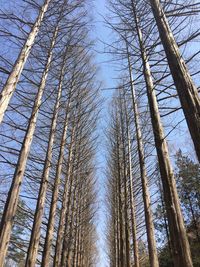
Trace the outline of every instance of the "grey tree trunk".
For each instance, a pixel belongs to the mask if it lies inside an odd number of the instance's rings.
[[[117,219],[118,221],[117,211],[118,203],[116,194],[115,193],[114,199],[115,203],[114,210],[113,214],[114,212],[114,224],[113,222],[114,230],[114,243],[115,241],[114,250],[114,254],[113,265],[116,267],[118,267],[118,228]],[[115,190],[116,192],[116,189]]]
[[[78,267],[77,264],[78,264],[77,261],[77,256],[76,258],[78,251],[78,237],[80,221],[80,198],[81,200],[80,191],[81,193],[80,187],[79,189],[77,193],[78,193],[77,200],[76,214],[75,223],[75,233],[73,237],[74,237],[75,241],[74,241],[73,258],[72,263],[72,267]]]
[[[121,183],[122,185],[121,171],[120,152],[120,139],[119,135],[120,131],[118,115],[117,118],[117,124],[118,128],[117,137],[117,176],[118,174],[117,181],[118,192],[119,204],[119,242],[120,246],[119,255],[119,266],[121,267],[125,266],[125,245],[124,228],[124,224],[123,211],[122,194]]]
[[[73,191],[73,195],[71,196],[69,196],[68,207],[67,206],[66,220],[65,225],[64,238],[62,246],[61,265],[59,265],[63,267],[68,266],[66,267],[70,266],[71,259],[72,255],[72,251],[71,247],[73,242],[72,243],[73,235],[73,224],[75,216],[76,198],[77,198],[76,193],[76,186],[78,185],[75,185],[75,187]],[[69,219],[70,209],[71,211],[71,221],[69,224]],[[67,235],[69,229],[70,231],[70,232],[69,239]]]
[[[132,165],[131,146],[131,142],[129,126],[128,115],[126,103],[125,101],[126,124],[127,130],[128,154],[128,163],[129,171],[128,169],[129,175],[129,191],[130,197],[131,215],[131,222],[132,234],[133,244],[134,262],[134,266],[136,267],[140,267],[139,260],[139,254],[137,238],[137,229],[135,211],[135,204],[133,188],[133,174]],[[126,102],[126,99],[125,100]]]
[[[65,217],[65,223],[64,220],[62,226],[63,236],[59,246],[61,246],[59,253],[61,252],[61,255],[59,255],[59,266],[66,266],[66,264],[70,261],[71,253],[71,248],[72,240],[71,242],[72,236],[72,232],[71,230],[70,235],[69,239],[67,235],[68,229],[72,229],[72,219],[75,215],[74,213],[76,201],[77,183],[76,179],[78,178],[74,179],[74,175],[72,173],[71,180],[71,186],[69,190],[68,200],[66,203]],[[75,142],[75,158],[77,153],[78,157],[76,158],[77,162],[77,169],[79,169],[80,160],[80,153],[79,155],[78,153],[80,148],[81,143],[82,133],[80,132],[79,142],[76,144]],[[78,118],[75,122],[74,128],[74,132],[79,126],[79,123],[81,110],[80,108],[77,113],[78,113]],[[69,217],[70,209],[72,210],[71,222],[69,225]],[[73,183],[75,183],[74,188],[72,191]],[[58,244],[58,239],[57,242]]]
[[[49,217],[45,242],[42,258],[42,262],[41,266],[44,267],[48,267],[50,263],[50,259],[52,242],[54,229],[55,220],[57,203],[58,199],[58,194],[59,192],[61,175],[63,163],[64,151],[66,143],[68,126],[69,117],[69,113],[71,98],[71,90],[69,96],[67,105],[66,110],[65,120],[62,134],[60,148],[57,166],[56,168],[56,172],[52,196],[50,210]],[[72,89],[73,88],[69,89],[72,90]]]
[[[125,248],[126,262],[126,266],[129,267],[130,267],[130,236],[129,229],[128,210],[128,199],[127,180],[128,174],[126,156],[126,149],[125,138],[125,134],[124,123],[125,125],[124,119],[123,112],[122,112],[125,107],[124,100],[125,102],[125,96],[122,96],[122,94],[120,94],[120,107],[121,111],[120,114],[121,126],[122,144],[123,164],[122,173],[124,192],[124,217],[125,235]],[[122,100],[123,97],[123,102]]]
[[[169,253],[171,258],[172,258],[172,253],[171,242],[169,233],[169,229],[167,220],[166,211],[165,205],[163,197],[163,192],[162,188],[161,181],[159,181],[159,189],[161,197],[161,199],[162,211],[164,215],[164,223],[166,235],[168,244]]]
[[[121,249],[120,240],[120,228],[119,215],[119,211],[121,207],[120,208],[119,197],[116,196],[116,209],[117,223],[116,221],[117,225],[116,227],[117,235],[117,267],[120,267],[121,266],[120,253],[120,247]],[[118,192],[118,181],[116,187],[116,192]]]
[[[157,252],[153,221],[152,213],[151,208],[150,193],[149,195],[147,176],[146,172],[145,159],[143,143],[142,135],[139,122],[139,113],[137,103],[136,101],[135,90],[133,82],[131,66],[128,49],[127,50],[128,63],[129,73],[130,79],[131,91],[133,106],[134,117],[136,132],[137,142],[139,161],[140,167],[140,171],[142,186],[143,195],[143,199],[145,214],[145,219],[147,234],[150,263],[151,267],[158,267],[159,265]]]
[[[11,98],[16,88],[18,82],[20,78],[21,72],[22,72],[27,59],[34,44],[35,39],[39,31],[39,29],[43,20],[45,12],[46,12],[49,4],[51,0],[45,0],[43,6],[42,6],[38,16],[29,34],[25,43],[22,48],[20,53],[8,78],[1,93],[0,94],[0,125],[2,121],[5,113],[9,104]]]
[[[53,147],[56,130],[57,121],[60,103],[60,99],[61,97],[63,80],[64,76],[65,63],[65,55],[64,58],[60,76],[59,81],[57,97],[54,109],[49,138],[48,144],[45,161],[43,171],[40,187],[37,204],[35,213],[34,220],[29,247],[27,254],[26,265],[27,266],[34,267],[36,262],[39,244],[40,238],[40,231],[45,202],[48,183],[49,177],[49,173],[51,165]]]
[[[73,127],[73,130],[71,138],[70,146],[68,158],[68,166],[67,173],[65,181],[64,191],[62,199],[62,205],[60,218],[57,236],[56,246],[55,250],[54,263],[54,267],[59,267],[60,265],[62,249],[62,244],[64,236],[65,220],[69,198],[70,198],[70,192],[72,188],[73,177],[72,172],[72,163],[73,153],[74,138],[76,126],[75,124]],[[69,194],[68,196],[68,192],[69,190]]]
[[[36,125],[38,114],[41,103],[42,97],[45,87],[48,74],[52,60],[53,49],[54,47],[58,31],[57,27],[52,38],[51,46],[49,52],[47,60],[45,67],[38,90],[31,115],[26,133],[24,138],[23,143],[18,160],[13,179],[9,192],[5,206],[4,211],[1,222],[0,231],[0,266],[3,266],[8,246],[10,238],[12,226],[18,203],[19,196],[21,185],[23,178],[30,149]]]
[[[186,65],[180,53],[179,49],[169,25],[166,17],[159,0],[150,0],[151,5],[154,16],[156,21],[160,36],[166,55],[171,72],[179,97],[181,104],[187,123],[194,145],[198,159],[200,160],[200,100],[199,96],[198,91],[190,75]]]

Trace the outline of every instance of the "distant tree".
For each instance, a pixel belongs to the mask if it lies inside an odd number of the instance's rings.
[[[193,226],[196,231],[196,235],[198,239],[199,240],[200,240],[198,223],[200,212],[200,165],[187,156],[184,156],[181,150],[179,150],[176,154],[176,177],[179,190],[180,199],[187,217],[188,223],[189,224]]]
[[[161,267],[172,267],[173,265],[173,263],[169,250],[167,246],[165,246],[162,250],[159,256],[160,266]]]
[[[26,234],[27,224],[29,220],[28,212],[24,212],[25,208],[25,204],[23,200],[20,199],[15,219],[15,223],[13,229],[11,237],[11,241],[8,248],[8,253],[6,259],[6,266],[16,266],[20,267],[24,266],[25,262],[26,243],[25,242],[24,237]]]
[[[200,226],[199,222],[200,206],[199,204],[200,188],[199,180],[200,176],[200,168],[199,164],[194,162],[189,156],[183,154],[181,150],[178,150],[175,157],[176,158],[175,165],[175,176],[177,183],[180,199],[186,225],[187,233],[191,249],[193,264],[195,267],[200,266],[200,259],[199,255],[200,243]],[[158,243],[163,244],[159,254],[160,267],[171,267],[173,263],[172,262],[172,258],[170,252],[170,241],[168,238],[168,226],[165,219],[166,215],[166,211],[161,200],[161,202],[157,206],[156,210],[154,214],[155,218],[156,218],[154,224],[156,229],[160,234],[158,239]],[[162,190],[160,190],[161,199],[162,200]]]

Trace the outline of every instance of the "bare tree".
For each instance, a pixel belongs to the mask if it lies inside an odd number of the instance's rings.
[[[4,265],[3,264],[7,250],[9,240],[14,217],[16,212],[21,184],[23,177],[26,165],[26,161],[27,161],[33,136],[35,129],[37,118],[42,97],[44,91],[47,78],[52,58],[52,54],[56,39],[58,30],[56,26],[52,39],[51,46],[49,50],[49,54],[47,59],[46,64],[41,80],[37,95],[35,100],[34,105],[25,137],[23,143],[22,148],[18,160],[17,166],[15,172],[10,190],[8,196],[1,222],[1,252],[2,254],[0,258],[0,265]]]
[[[196,87],[186,66],[186,64],[181,55],[178,46],[171,30],[165,14],[159,0],[151,0],[150,2],[160,35],[161,40],[163,45],[171,72],[179,97],[181,104],[187,123],[193,141],[197,156],[200,162],[200,100],[198,92]]]
[[[153,221],[151,208],[150,195],[148,190],[147,173],[146,174],[145,160],[143,144],[142,135],[139,123],[139,114],[137,105],[136,100],[135,92],[132,75],[130,59],[128,49],[127,47],[127,52],[128,64],[130,79],[131,93],[133,104],[133,108],[135,120],[136,135],[137,139],[138,151],[140,166],[141,177],[143,192],[143,199],[145,210],[146,226],[147,230],[148,242],[149,254],[150,258],[151,266],[159,266],[157,253],[156,246]]]
[[[41,24],[43,20],[45,13],[46,12],[50,2],[50,0],[45,0],[43,5],[41,8],[37,18],[28,36],[26,41],[23,46],[19,55],[13,67],[12,71],[11,71],[2,91],[0,95],[0,123],[2,122],[4,114],[8,106],[10,100],[14,92],[22,71],[23,71],[24,66],[29,55],[39,30]]]

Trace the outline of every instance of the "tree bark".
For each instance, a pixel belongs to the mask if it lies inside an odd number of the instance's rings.
[[[128,117],[127,107],[125,102],[126,124],[127,130],[128,153],[129,177],[129,191],[130,197],[131,215],[131,220],[132,234],[133,244],[134,262],[134,266],[136,267],[140,267],[139,260],[139,255],[137,237],[137,229],[135,211],[135,202],[134,198],[133,185],[132,165],[131,146],[131,142],[129,126]]]
[[[113,266],[118,267],[119,267],[118,264],[118,255],[119,253],[118,246],[119,248],[118,243],[119,243],[118,240],[118,222],[117,224],[118,220],[118,203],[116,194],[115,192],[114,199],[114,203],[113,207],[114,211],[113,210],[114,218],[113,217],[114,221],[113,223],[114,229],[114,237],[113,235],[114,241],[114,251]],[[115,186],[113,186],[115,191],[116,193],[116,189]]]
[[[198,91],[193,81],[185,63],[185,62],[181,56],[178,46],[171,30],[168,22],[159,0],[150,0],[151,5],[154,16],[156,21],[160,36],[166,55],[171,72],[179,97],[181,104],[187,123],[194,145],[198,159],[200,160],[200,100],[199,96]]]
[[[159,181],[159,187],[161,200],[162,210],[164,218],[164,223],[166,235],[168,244],[169,253],[171,258],[172,258],[172,253],[171,242],[169,233],[169,229],[166,215],[166,209],[163,197],[163,192],[162,188],[161,181]]]
[[[128,207],[127,180],[128,173],[127,170],[126,151],[125,136],[124,124],[125,124],[123,116],[123,111],[125,107],[124,103],[125,99],[124,100],[125,96],[121,97],[123,96],[120,93],[120,107],[121,111],[120,113],[121,127],[122,143],[123,165],[122,175],[123,179],[124,195],[124,214],[125,238],[125,242],[126,248],[125,252],[126,256],[126,266],[129,267],[130,267],[130,235],[129,231],[128,214]],[[123,97],[123,102],[122,104],[122,99]]]
[[[72,87],[70,90],[66,111],[65,120],[62,134],[60,148],[57,166],[56,168],[56,172],[53,190],[50,209],[49,217],[46,235],[44,248],[42,258],[42,262],[41,266],[44,267],[48,267],[50,263],[50,258],[52,242],[54,229],[55,220],[57,203],[58,199],[58,194],[59,192],[61,175],[63,163],[64,151],[66,143],[68,126],[69,116],[69,112],[71,99]]]
[[[57,121],[60,103],[60,99],[61,97],[63,80],[64,76],[65,62],[65,55],[62,66],[59,81],[57,97],[54,109],[49,138],[48,144],[45,161],[43,171],[40,187],[37,204],[34,219],[33,225],[29,247],[27,254],[26,265],[28,267],[34,267],[36,262],[39,244],[40,238],[40,231],[45,202],[48,182],[49,178],[49,174],[51,166],[52,154],[53,147],[56,130]]]
[[[155,144],[158,158],[161,177],[162,182],[163,186],[164,198],[166,206],[172,247],[173,253],[174,265],[177,267],[191,267],[194,265],[192,263],[190,249],[185,228],[178,195],[174,176],[169,156],[167,143],[165,137],[161,121],[152,77],[147,55],[143,41],[142,33],[138,23],[137,15],[134,4],[132,0],[133,13],[139,42],[142,61],[143,67],[143,73],[145,80],[150,111],[151,119],[154,135]]]
[[[80,250],[78,262],[79,265],[77,266],[82,267],[83,266],[82,263],[83,247],[84,243],[83,240],[84,236],[83,235],[83,227],[81,224],[80,237]],[[81,221],[83,221],[83,214],[82,216],[83,212],[82,211],[81,217]]]
[[[120,143],[119,132],[120,128],[119,126],[118,115],[117,118],[117,126],[118,130],[117,135],[117,173],[118,177],[117,178],[117,182],[119,201],[119,242],[120,246],[119,255],[119,266],[121,267],[125,266],[125,247],[124,232],[123,207],[122,200],[121,183],[122,185],[121,178],[121,171],[120,152]]]
[[[56,28],[53,36],[47,60],[36,97],[26,133],[24,138],[23,143],[18,160],[13,179],[8,195],[3,214],[0,229],[0,266],[3,266],[10,238],[12,226],[18,203],[19,196],[21,185],[23,178],[30,149],[36,125],[38,114],[41,103],[43,93],[45,88],[46,82],[52,59],[53,50],[58,32],[58,28]]]
[[[69,197],[68,205],[66,215],[65,229],[64,234],[64,238],[62,246],[61,265],[59,266],[63,267],[67,266],[68,267],[70,266],[71,259],[71,255],[72,253],[71,249],[73,234],[73,224],[75,215],[76,201],[76,186],[78,185],[75,185],[75,187],[73,191],[73,195]],[[69,238],[68,240],[67,239],[67,235],[68,229],[69,227],[70,233]],[[69,219],[70,209],[71,211],[71,221],[69,225]],[[69,242],[66,242],[68,241],[69,240]]]
[[[72,230],[70,233],[70,237],[71,238],[67,239],[67,233],[69,225],[69,215],[70,207],[72,210],[72,217],[74,216],[74,212],[76,201],[77,182],[77,177],[75,181],[73,178],[75,178],[72,176],[70,181],[75,183],[73,191],[72,190],[72,186],[70,187],[67,204],[66,206],[65,217],[65,223],[63,220],[63,226],[62,224],[63,230],[62,228],[63,234],[63,239],[62,237],[63,242],[61,243],[61,247],[60,249],[61,255],[59,255],[60,259],[59,260],[61,265],[58,266],[63,266],[65,267],[68,261],[69,261],[69,257],[71,254],[70,250],[72,241],[71,242],[72,236]],[[81,142],[82,133],[80,131],[80,138],[78,144],[75,144],[75,157],[77,152],[78,153],[80,148]],[[78,154],[77,161],[77,170],[79,170],[80,158],[80,154]],[[78,128],[79,122],[79,117],[77,122],[76,120],[74,131],[76,127],[77,128]],[[72,222],[71,220],[70,229],[72,228]],[[78,114],[80,115],[80,111],[81,111],[79,108]],[[73,197],[72,199],[72,194],[74,194]],[[69,239],[69,243],[68,241]]]
[[[120,205],[119,201],[119,197],[117,197],[118,194],[116,194],[116,211],[117,211],[116,214],[117,220],[116,218],[116,222],[117,226],[116,224],[117,238],[117,267],[121,267],[120,252],[121,245],[120,244],[120,225],[119,216],[120,216],[119,212],[121,208]],[[118,182],[117,180],[116,188],[116,192],[118,193]]]
[[[77,264],[78,264],[77,261],[78,245],[78,236],[79,232],[80,218],[80,200],[81,198],[80,193],[81,189],[78,193],[77,204],[76,210],[75,227],[75,235],[73,236],[75,240],[74,242],[73,257],[72,263],[73,261],[72,267],[78,267]]]
[[[159,265],[157,252],[153,221],[152,213],[151,208],[150,193],[149,195],[147,176],[145,164],[145,159],[143,143],[142,135],[139,123],[139,113],[137,103],[136,101],[135,90],[133,82],[131,66],[128,49],[127,47],[127,54],[129,73],[131,89],[132,100],[133,106],[134,117],[136,132],[137,143],[139,160],[140,168],[140,172],[142,185],[143,199],[145,214],[145,218],[147,234],[148,244],[149,255],[151,267],[158,267]]]
[[[23,46],[19,55],[8,78],[2,91],[0,94],[0,125],[2,121],[5,113],[9,104],[11,98],[16,88],[18,82],[20,78],[21,72],[22,72],[27,59],[34,44],[35,39],[38,33],[46,11],[51,0],[45,0],[43,6],[42,6],[38,16],[30,32],[24,45]]]
[[[68,166],[67,173],[65,181],[64,191],[62,199],[62,205],[60,218],[57,236],[56,246],[55,250],[54,263],[54,267],[58,267],[60,266],[62,247],[62,242],[64,237],[64,233],[65,219],[68,205],[69,199],[71,196],[72,184],[73,180],[72,169],[73,148],[74,142],[74,137],[76,126],[75,124],[73,127],[73,133],[72,131],[70,146],[68,158]],[[69,189],[68,186],[68,182],[69,184]],[[69,194],[68,196],[68,192],[69,190]]]

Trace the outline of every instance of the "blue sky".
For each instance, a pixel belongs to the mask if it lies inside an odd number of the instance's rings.
[[[105,229],[106,214],[105,213],[105,180],[106,178],[104,173],[106,164],[105,157],[106,152],[105,143],[105,137],[104,133],[107,125],[109,116],[108,112],[109,108],[108,107],[112,96],[113,90],[101,90],[101,93],[104,99],[103,107],[102,108],[100,124],[98,129],[100,137],[98,150],[97,154],[98,168],[97,172],[98,186],[99,207],[97,225],[97,231],[99,239],[97,246],[98,246],[99,257],[97,267],[107,267],[108,265],[106,254]],[[93,30],[94,38],[96,39],[96,43],[95,47],[96,51],[96,63],[99,69],[99,78],[102,82],[102,88],[109,88],[114,86],[114,80],[112,79],[115,75],[114,70],[112,64],[107,62],[109,58],[107,54],[101,54],[104,50],[104,46],[101,41],[109,42],[110,35],[110,31],[104,24],[102,16],[106,16],[108,12],[106,8],[106,0],[94,0],[94,10],[93,14],[95,22],[95,26]]]

